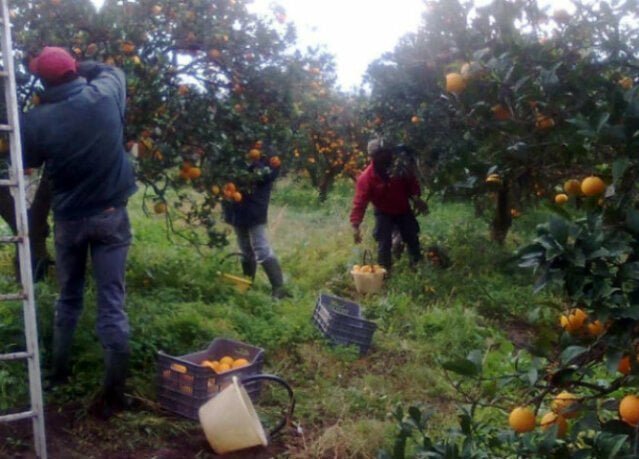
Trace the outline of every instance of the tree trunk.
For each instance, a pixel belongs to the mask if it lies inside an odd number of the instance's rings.
[[[48,216],[51,205],[51,190],[49,182],[43,178],[40,182],[32,204],[28,211],[30,244],[32,260],[32,269],[34,273],[34,281],[42,280],[46,274],[47,268],[51,261],[46,245],[46,240],[49,233]],[[2,187],[0,190],[0,216],[8,225],[11,229],[13,234],[17,232],[13,197],[11,195],[8,187]],[[19,272],[17,268],[17,250],[16,252],[16,278],[18,278]]]
[[[319,199],[319,203],[324,203],[327,199],[330,188],[333,181],[332,176],[324,175],[326,176],[322,176],[318,185]]]
[[[497,192],[497,203],[495,211],[495,216],[492,222],[491,231],[491,236],[492,240],[498,242],[499,244],[503,244],[510,228],[512,223],[512,217],[510,211],[510,204],[509,191],[508,187],[504,186]]]

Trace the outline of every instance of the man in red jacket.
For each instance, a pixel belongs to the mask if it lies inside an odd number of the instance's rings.
[[[375,237],[378,243],[378,263],[390,271],[392,261],[391,254],[393,229],[398,229],[408,249],[412,266],[420,261],[422,257],[418,235],[419,231],[419,226],[411,207],[411,200],[418,211],[426,213],[428,209],[427,204],[419,197],[421,193],[419,183],[414,175],[391,175],[390,171],[393,159],[393,148],[384,144],[384,139],[376,139],[369,142],[368,147],[368,153],[371,162],[358,178],[350,219],[354,232],[354,238],[356,245],[362,240],[360,226],[369,202],[374,205],[376,222]]]

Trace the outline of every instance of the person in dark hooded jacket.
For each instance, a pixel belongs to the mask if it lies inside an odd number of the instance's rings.
[[[253,278],[256,273],[258,264],[262,266],[268,278],[272,288],[272,296],[279,299],[289,295],[284,288],[284,281],[280,264],[268,240],[267,229],[268,209],[273,183],[279,173],[279,167],[275,167],[272,162],[261,156],[261,158],[246,164],[247,171],[256,177],[247,190],[243,190],[241,202],[224,201],[224,216],[227,223],[233,226],[237,239],[238,245],[243,255],[242,262],[243,275]]]
[[[130,351],[129,342],[130,329],[125,307],[125,266],[131,239],[130,223],[126,208],[128,198],[137,190],[134,173],[123,146],[123,137],[126,88],[124,73],[115,67],[94,62],[77,63],[65,49],[46,46],[29,64],[30,71],[41,80],[45,88],[40,98],[41,104],[26,113],[21,121],[25,167],[36,168],[45,165],[44,173],[51,183],[54,226],[56,266],[60,292],[55,308],[52,368],[49,382],[52,386],[65,382],[70,375],[70,352],[74,333],[82,310],[87,259],[90,255],[96,286],[98,307],[96,324],[97,334],[104,351],[105,373],[102,393],[96,404],[99,414],[107,417],[127,405],[124,389]]]

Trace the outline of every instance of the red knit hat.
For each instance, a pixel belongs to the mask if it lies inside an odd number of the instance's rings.
[[[76,75],[76,61],[65,49],[58,47],[45,47],[38,56],[32,59],[29,64],[29,70],[35,75],[39,77],[47,83],[53,85],[66,81],[69,75]]]

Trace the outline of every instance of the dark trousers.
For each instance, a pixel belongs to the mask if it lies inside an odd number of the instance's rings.
[[[410,212],[399,215],[392,215],[376,211],[375,214],[376,224],[374,232],[374,236],[378,243],[378,263],[388,269],[391,269],[392,259],[391,253],[393,230],[396,229],[400,232],[402,239],[407,245],[411,263],[414,264],[420,261],[422,257],[418,235],[419,233],[419,225],[414,215]]]
[[[74,333],[79,317],[82,312],[87,258],[90,252],[94,278],[96,285],[98,306],[96,328],[97,334],[104,349],[117,352],[128,353],[130,328],[127,315],[124,309],[125,301],[125,268],[128,251],[131,241],[131,234],[129,218],[125,207],[107,209],[98,215],[74,220],[55,220],[55,229],[56,270],[60,288],[60,295],[55,308],[55,326],[71,335]]]

